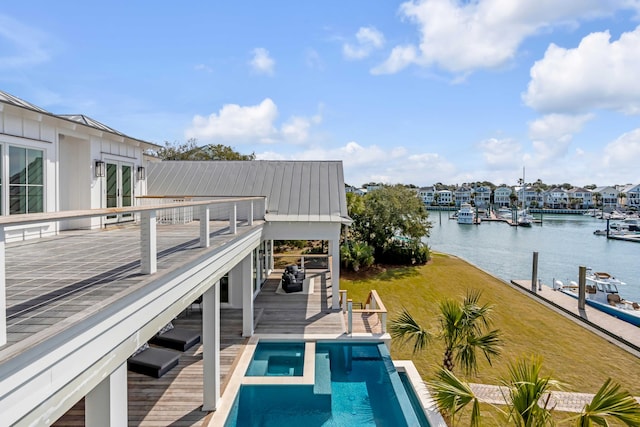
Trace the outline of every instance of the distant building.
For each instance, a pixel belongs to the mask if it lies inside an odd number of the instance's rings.
[[[640,209],[640,185],[636,185],[630,184],[623,189],[622,192],[625,196],[622,200],[623,204],[626,208],[631,208]]]
[[[615,188],[611,186],[601,186],[603,187],[598,187],[593,190],[594,200],[595,202],[595,195],[599,193],[600,202],[600,206],[604,209],[615,209],[618,205],[618,199],[619,191]]]
[[[494,204],[500,207],[509,207],[511,204],[511,196],[513,192],[511,188],[506,186],[499,186],[494,191]]]
[[[437,194],[433,196],[437,198],[437,204],[441,206],[447,206],[453,203],[453,193],[449,190],[440,190],[435,193]]]
[[[492,192],[490,187],[486,186],[478,186],[473,189],[473,199],[476,206],[482,208],[489,206],[491,198],[491,194]]]
[[[435,193],[436,193],[435,189],[432,185],[428,187],[422,187],[418,189],[418,196],[425,204],[426,205],[430,205],[434,204],[435,197]]]
[[[456,207],[457,206],[459,206],[464,203],[471,203],[472,189],[466,186],[462,186],[456,190],[454,194]]]

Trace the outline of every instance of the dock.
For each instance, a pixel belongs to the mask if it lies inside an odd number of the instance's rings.
[[[633,354],[640,358],[640,328],[587,305],[584,310],[578,310],[578,300],[572,297],[543,284],[534,293],[531,289],[531,280],[522,280],[512,279],[511,284],[549,307],[591,330],[608,341]]]

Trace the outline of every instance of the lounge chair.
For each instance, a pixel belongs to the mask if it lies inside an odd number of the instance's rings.
[[[157,378],[161,377],[178,364],[179,360],[180,354],[174,351],[170,350],[152,347],[148,347],[128,359],[127,366],[130,371],[145,375],[151,376]]]
[[[185,351],[192,347],[201,341],[201,336],[198,332],[193,330],[173,327],[174,328],[158,334],[151,339],[150,343],[160,346],[181,351]]]

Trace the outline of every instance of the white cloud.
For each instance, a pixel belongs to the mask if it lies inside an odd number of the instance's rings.
[[[4,46],[4,52],[0,53],[0,69],[5,68],[16,68],[28,66],[34,66],[46,62],[50,60],[53,41],[52,37],[25,25],[5,15],[0,14],[0,41]]]
[[[529,123],[529,136],[532,141],[533,153],[530,154],[529,161],[538,166],[566,162],[569,151],[569,147],[575,134],[581,132],[585,124],[596,116],[592,114],[573,115],[557,114],[550,114],[544,116]]]
[[[275,61],[271,58],[268,50],[264,48],[256,48],[252,50],[253,57],[250,63],[251,67],[256,73],[270,75],[274,75]]]
[[[243,140],[249,140],[253,139],[259,142],[268,142],[277,133],[274,122],[278,115],[278,108],[271,99],[267,98],[257,105],[253,106],[242,106],[235,104],[228,104],[223,106],[218,113],[213,113],[206,117],[197,115],[193,118],[191,127],[186,132],[186,137],[208,140],[218,138],[224,140],[234,139]]]
[[[412,63],[415,62],[418,55],[414,46],[409,45],[407,46],[398,46],[394,47],[388,59],[383,63],[371,69],[371,73],[375,75],[386,74],[393,74],[405,68]]]
[[[345,173],[345,182],[357,186],[370,181],[389,183],[412,183],[416,184],[437,182],[446,179],[442,177],[452,176],[455,171],[454,166],[439,154],[433,153],[410,154],[406,148],[398,146],[388,148],[375,145],[364,146],[354,141],[350,141],[343,146],[328,148],[320,146],[312,147],[300,152],[293,153],[288,156],[269,151],[256,154],[258,159],[268,160],[342,160]]]
[[[500,170],[513,168],[515,162],[517,163],[519,158],[522,156],[522,145],[513,139],[503,139],[491,138],[478,143],[478,147],[487,166],[488,166],[493,170],[499,169]]]
[[[640,157],[640,127],[622,135],[612,142],[607,145],[604,150],[603,166],[613,168],[619,173],[626,171],[628,177],[626,181],[637,182],[640,180],[640,168],[638,168],[638,160]]]
[[[313,69],[322,70],[325,68],[324,63],[319,53],[314,49],[307,49],[305,56],[305,62],[308,68]]]
[[[209,73],[213,72],[213,69],[209,66],[205,64],[198,64],[193,68],[197,71],[203,71]]]
[[[584,37],[577,48],[567,49],[551,44],[548,48],[543,58],[535,63],[530,71],[531,77],[527,91],[523,96],[525,103],[538,111],[551,112],[576,112],[597,108],[621,111],[630,114],[640,114],[640,85],[637,84],[640,73],[640,26],[635,31],[623,33],[617,41],[610,42],[609,31],[592,33]]]
[[[215,140],[239,143],[272,143],[277,142],[302,143],[307,141],[311,127],[322,122],[322,115],[320,111],[312,117],[292,116],[278,128],[276,121],[279,115],[277,106],[270,98],[266,98],[260,104],[251,106],[242,106],[235,104],[225,104],[217,113],[213,113],[206,117],[196,115],[192,120],[191,126],[185,131],[185,138],[195,138],[199,140]],[[322,104],[318,109],[322,110]]]
[[[361,27],[356,34],[356,44],[347,43],[343,44],[343,54],[347,59],[356,60],[365,58],[371,54],[374,50],[382,48],[385,42],[384,36],[380,31],[373,27]]]
[[[574,23],[581,19],[587,19],[611,13],[620,8],[630,8],[634,6],[625,0],[612,0],[605,2],[598,0],[481,0],[465,2],[454,0],[410,0],[400,6],[400,16],[417,25],[420,35],[418,47],[407,45],[402,46],[402,51],[406,54],[412,46],[414,51],[420,53],[413,57],[405,55],[406,62],[398,62],[398,51],[394,48],[391,55],[395,55],[395,61],[390,57],[385,63],[394,62],[397,67],[381,66],[379,71],[396,72],[412,63],[425,67],[436,66],[454,73],[464,73],[481,68],[494,68],[503,66],[514,58],[523,40],[549,27]]]

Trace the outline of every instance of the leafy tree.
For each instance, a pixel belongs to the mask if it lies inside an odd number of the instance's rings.
[[[358,272],[361,266],[367,267],[372,265],[374,261],[373,249],[364,242],[354,242],[356,243],[341,245],[341,259],[343,264],[346,268],[350,268],[354,271]]]
[[[203,160],[207,161],[212,160],[255,160],[255,153],[245,155],[235,151],[232,147],[220,144],[210,144],[200,147],[196,144],[196,139],[192,138],[185,143],[181,144],[165,142],[165,146],[151,153],[164,160]]]
[[[454,361],[462,366],[466,373],[477,372],[477,352],[481,350],[487,360],[491,365],[491,358],[500,354],[499,330],[484,331],[490,325],[490,313],[493,307],[487,304],[479,305],[480,292],[470,289],[462,302],[446,299],[439,304],[439,319],[440,327],[436,337],[444,342],[445,350],[443,357],[443,367],[452,372],[454,368]],[[391,320],[389,329],[392,337],[397,338],[405,342],[414,341],[414,353],[424,349],[434,335],[417,323],[406,309],[396,318]]]
[[[375,249],[376,259],[394,247],[398,245],[398,236],[409,241],[409,247],[418,247],[422,244],[421,239],[427,236],[431,225],[427,220],[428,214],[422,201],[415,191],[408,189],[401,185],[394,186],[384,186],[363,196],[359,200],[352,198],[348,201],[349,215],[354,221],[350,229],[351,237],[356,241],[364,242]]]

